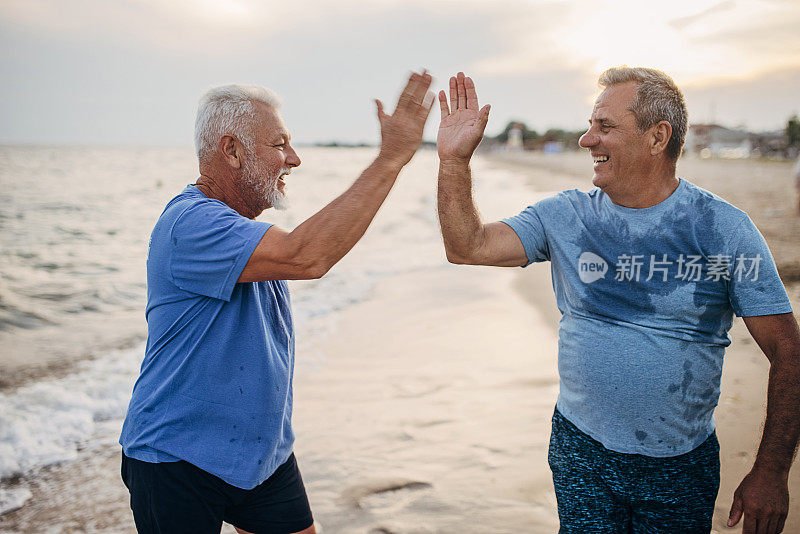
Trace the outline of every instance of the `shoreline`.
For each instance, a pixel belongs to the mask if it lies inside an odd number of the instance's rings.
[[[78,371],[81,363],[103,357],[112,351],[130,349],[146,341],[146,324],[143,311],[135,310],[110,316],[98,314],[94,317],[79,317],[67,322],[46,328],[20,331],[5,339],[3,345],[3,357],[0,361],[0,393],[12,394],[18,389],[44,379],[53,380],[63,378]],[[96,332],[87,346],[86,332]]]

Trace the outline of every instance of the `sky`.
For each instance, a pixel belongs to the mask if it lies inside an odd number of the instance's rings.
[[[509,120],[519,120],[540,132],[552,127],[575,129],[584,128],[598,91],[597,78],[605,68],[622,65],[655,67],[669,73],[684,91],[692,123],[711,122],[758,131],[782,129],[790,115],[800,112],[800,5],[797,0],[677,0],[655,3],[639,1],[436,0],[307,0],[284,1],[228,0],[3,0],[0,4],[0,68],[4,76],[0,104],[0,143],[190,145],[197,100],[207,87],[229,83],[254,83],[272,88],[284,98],[282,112],[296,144],[323,142],[378,142],[379,136],[373,100],[380,97],[391,110],[410,70],[426,68],[433,74],[435,89],[446,88],[448,77],[461,70],[474,78],[481,103],[493,104],[487,134],[498,134]],[[426,139],[435,139],[439,113],[434,109],[426,129]]]

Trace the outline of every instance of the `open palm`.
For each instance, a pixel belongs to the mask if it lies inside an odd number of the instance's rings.
[[[473,81],[460,71],[456,77],[450,77],[450,106],[444,91],[440,91],[439,98],[441,113],[441,120],[437,140],[437,147],[440,160],[468,160],[481,141],[488,119],[490,105],[479,108],[478,99]]]

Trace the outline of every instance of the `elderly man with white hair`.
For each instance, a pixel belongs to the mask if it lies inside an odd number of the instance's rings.
[[[195,132],[200,177],[169,202],[152,231],[147,262],[147,306],[148,338],[141,373],[135,385],[120,439],[123,448],[122,477],[131,494],[130,503],[138,531],[149,533],[219,533],[223,520],[243,532],[286,534],[315,532],[310,506],[293,452],[294,435],[291,422],[295,338],[286,279],[319,279],[350,250],[363,235],[402,169],[418,149],[433,99],[428,90],[432,78],[425,72],[411,75],[392,116],[384,113],[382,103],[376,100],[382,140],[378,156],[349,189],[291,232],[254,219],[266,209],[284,207],[285,176],[301,163],[278,109],[280,101],[272,91],[261,87],[232,85],[210,89],[200,101]]]

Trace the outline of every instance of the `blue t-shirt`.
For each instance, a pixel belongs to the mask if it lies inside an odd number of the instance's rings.
[[[294,437],[291,425],[294,336],[288,288],[285,281],[236,283],[248,260],[270,225],[247,219],[219,200],[208,198],[194,186],[190,186],[168,203],[152,231],[147,262],[147,296],[146,317],[148,325],[146,352],[125,419],[120,442],[127,456],[149,462],[184,460],[240,488],[251,489],[267,479],[291,454]]]
[[[658,205],[640,210],[615,205],[600,189],[566,191],[532,205],[517,216],[504,220],[519,236],[530,262],[551,261],[552,281],[560,313],[558,369],[561,378],[557,409],[581,430],[613,451],[665,457],[686,453],[701,444],[714,430],[713,412],[719,397],[723,356],[734,313],[743,317],[791,312],[791,306],[766,243],[747,214],[709,192],[682,179],[673,194]]]

